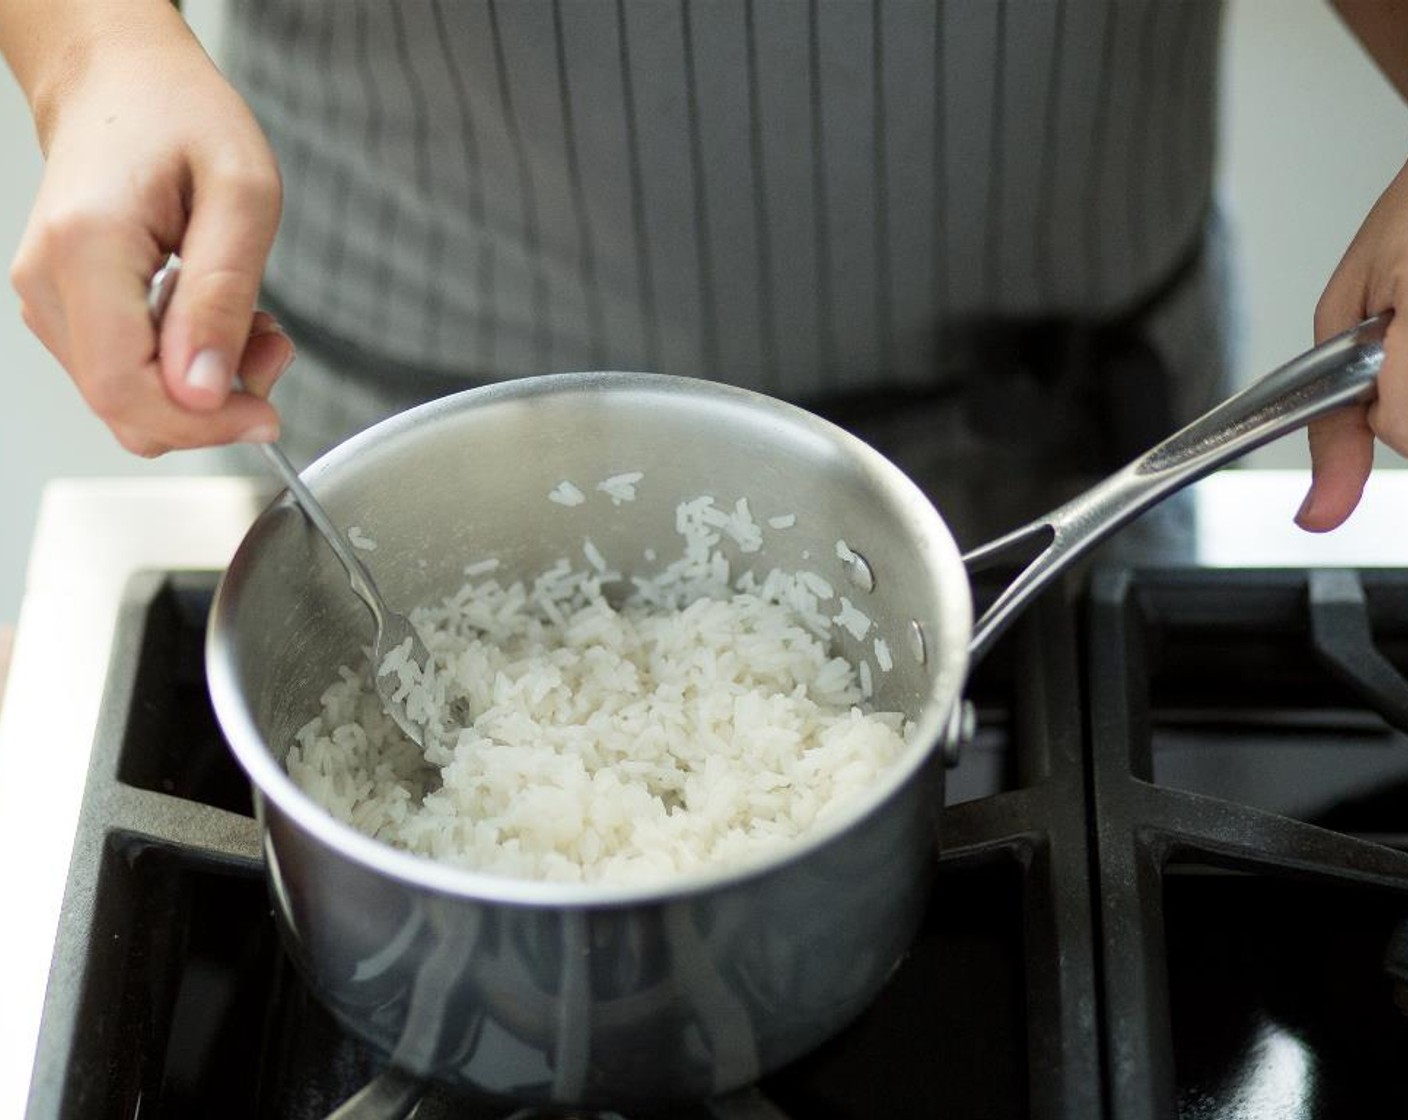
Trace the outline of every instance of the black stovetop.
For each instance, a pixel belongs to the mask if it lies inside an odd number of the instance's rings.
[[[874,1005],[838,1038],[739,1097],[668,1115],[846,1120],[875,1117],[1215,1118],[1361,1117],[1408,1115],[1408,1026],[1394,974],[1408,975],[1408,593],[1408,572],[1223,571],[1106,570],[1048,593],[976,669],[971,687],[980,733],[951,774],[936,892],[917,946]],[[118,632],[50,984],[29,1117],[323,1117],[377,1073],[379,1060],[333,1025],[280,953],[254,848],[249,791],[222,743],[206,698],[200,648],[214,574],[151,574],[134,581]],[[514,1105],[430,1092],[417,1117],[509,1117]]]

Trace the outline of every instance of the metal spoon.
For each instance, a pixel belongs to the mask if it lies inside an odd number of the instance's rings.
[[[429,724],[416,721],[408,712],[398,673],[382,672],[388,656],[410,642],[409,657],[421,679],[429,682],[434,669],[431,655],[408,618],[389,608],[365,565],[306,485],[276,442],[257,445],[310,522],[321,533],[346,572],[352,591],[362,600],[372,615],[374,626],[372,649],[373,681],[386,713],[411,740],[424,749],[430,730]],[[153,277],[148,292],[148,306],[154,322],[159,325],[172,296],[182,261],[173,253]],[[235,389],[244,388],[236,377]]]

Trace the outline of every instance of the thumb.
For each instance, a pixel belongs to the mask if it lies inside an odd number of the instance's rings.
[[[1385,395],[1391,400],[1408,369],[1408,315],[1397,311],[1389,323],[1383,342],[1384,354],[1378,377],[1378,404],[1350,406],[1319,419],[1309,427],[1309,444],[1312,466],[1311,487],[1295,519],[1300,527],[1312,532],[1322,532],[1334,529],[1344,522],[1356,508],[1373,467],[1376,438],[1383,436],[1375,420],[1382,412]]]
[[[1374,436],[1362,407],[1350,407],[1333,413],[1313,423],[1309,429],[1309,442],[1312,464],[1312,485],[1296,517],[1296,523],[1309,532],[1324,532],[1336,528],[1346,520],[1357,506],[1372,467],[1374,446]]]
[[[279,177],[270,160],[267,170],[244,168],[213,170],[194,175],[191,214],[181,246],[182,273],[161,328],[161,374],[170,397],[178,404],[203,412],[219,408],[226,401],[250,332],[262,274],[278,222],[280,199]]]

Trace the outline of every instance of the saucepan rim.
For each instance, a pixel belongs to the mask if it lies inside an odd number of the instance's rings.
[[[705,395],[764,410],[780,422],[808,427],[864,462],[901,504],[919,535],[939,610],[938,635],[928,635],[927,658],[939,658],[906,755],[889,768],[875,786],[793,842],[745,861],[682,873],[663,882],[581,883],[532,880],[482,873],[395,848],[336,819],[295,784],[267,744],[240,686],[233,643],[238,596],[247,569],[258,562],[258,525],[291,500],[283,493],[264,511],[239,546],[215,591],[206,638],[206,676],[217,718],[237,759],[255,787],[262,824],[265,797],[315,839],[363,866],[417,888],[479,902],[534,907],[621,907],[652,903],[724,889],[777,872],[838,841],[899,794],[929,765],[944,765],[938,747],[967,677],[973,614],[970,583],[957,544],[937,508],[906,474],[864,441],[808,411],[760,393],[710,381],[639,372],[597,371],[533,376],[465,390],[394,415],[328,451],[302,474],[316,494],[320,481],[336,474],[370,447],[401,440],[450,413],[543,394],[648,390]]]

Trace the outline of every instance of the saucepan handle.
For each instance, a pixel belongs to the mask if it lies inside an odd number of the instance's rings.
[[[969,649],[976,662],[1026,605],[1068,567],[1130,520],[1176,491],[1262,445],[1342,407],[1373,401],[1384,354],[1383,344],[1391,312],[1367,320],[1299,356],[1233,396],[1096,485],[1049,514],[967,554],[963,560],[971,573],[1039,549],[1036,555],[982,615],[975,626]]]

